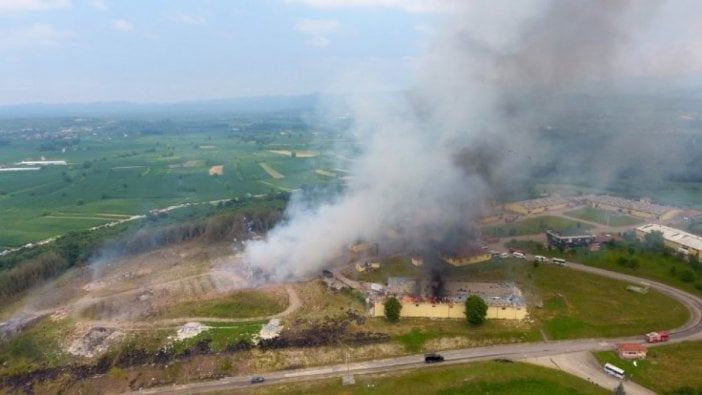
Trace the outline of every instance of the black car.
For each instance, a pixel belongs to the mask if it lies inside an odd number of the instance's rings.
[[[261,383],[265,381],[264,377],[260,376],[255,376],[251,378],[251,382],[252,384]]]
[[[433,363],[440,362],[444,361],[444,357],[442,355],[434,353],[428,353],[430,354],[425,354],[425,363]]]

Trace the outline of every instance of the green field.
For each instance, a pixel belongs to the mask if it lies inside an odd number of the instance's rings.
[[[3,226],[0,230],[0,249],[38,241],[74,230],[100,225],[125,216],[145,213],[149,210],[189,202],[199,202],[259,195],[292,190],[334,181],[317,173],[317,169],[331,169],[335,158],[333,149],[340,149],[346,143],[340,138],[314,134],[301,125],[298,118],[292,116],[259,125],[259,118],[223,118],[219,122],[184,119],[164,121],[95,119],[78,121],[66,120],[42,120],[45,132],[59,135],[34,140],[20,129],[34,123],[8,125],[8,121],[0,121],[0,129],[7,144],[0,145],[0,167],[14,167],[16,162],[24,160],[66,160],[67,166],[43,166],[40,171],[0,172],[0,209],[3,213]],[[320,155],[279,155],[269,150],[314,151]],[[214,176],[209,174],[211,166],[223,166],[223,174]],[[284,174],[284,178],[272,178],[266,171],[266,167]],[[60,130],[73,127],[72,138],[62,137]]]
[[[637,361],[636,366],[630,361],[624,361],[618,358],[614,351],[608,351],[593,353],[598,361],[603,364],[609,362],[625,370],[627,379],[638,383],[658,393],[666,393],[677,390],[683,387],[693,388],[698,392],[684,392],[689,394],[700,393],[702,389],[702,341],[689,341],[676,344],[671,344],[648,348],[647,360]]]
[[[494,226],[486,226],[482,228],[482,234],[500,237],[530,235],[542,233],[549,229],[555,231],[565,234],[579,234],[586,233],[592,226],[581,222],[553,216],[541,216],[543,217],[529,218],[522,221],[512,223],[502,224]]]
[[[620,226],[631,226],[639,224],[643,222],[642,220],[629,216],[595,208],[587,207],[563,213],[566,215],[587,221],[596,222],[605,225],[617,227]]]
[[[170,307],[156,315],[165,318],[190,317],[244,318],[255,317],[260,317],[275,314],[281,312],[286,308],[287,302],[287,295],[274,295],[268,292],[252,290],[241,290],[221,298],[210,300],[196,300],[183,303]]]
[[[651,291],[644,295],[631,292],[624,289],[627,284],[587,273],[579,273],[562,267],[542,265],[532,273],[533,285],[543,299],[543,309],[533,309],[532,317],[543,323],[544,331],[549,339],[560,339],[586,337],[610,337],[642,334],[657,329],[671,329],[681,325],[688,320],[688,312],[684,306],[657,292]],[[656,314],[649,313],[656,310]]]
[[[403,372],[371,375],[355,376],[356,384],[351,386],[342,386],[339,378],[320,381],[266,386],[233,393],[261,394],[274,393],[297,394],[393,394],[401,393],[412,394],[522,394],[526,395],[559,394],[607,394],[612,392],[594,384],[563,372],[518,362],[498,362],[492,361],[464,365],[434,366]]]

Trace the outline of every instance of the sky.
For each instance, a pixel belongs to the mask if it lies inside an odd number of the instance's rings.
[[[454,1],[399,0],[214,0],[194,1],[160,0],[0,0],[0,104],[94,102],[99,101],[162,102],[268,95],[284,95],[361,89],[352,84],[355,75],[363,75],[365,80],[373,81],[374,89],[402,89],[408,86],[417,59],[436,27],[437,21],[450,10]]]
[[[74,103],[124,101],[135,102],[171,102],[255,96],[399,90],[412,87],[423,56],[451,17],[469,18],[487,41],[508,40],[505,32],[514,31],[508,25],[526,17],[547,0],[489,1],[485,0],[104,0],[0,0],[0,105],[32,103]],[[695,0],[647,0],[642,3],[654,4],[657,24],[638,35],[645,38],[621,62],[630,75],[700,74],[702,61],[702,26],[696,17],[702,13],[702,3]]]

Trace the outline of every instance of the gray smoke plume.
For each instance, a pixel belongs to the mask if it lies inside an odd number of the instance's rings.
[[[343,193],[334,200],[315,207],[293,200],[287,210],[287,220],[267,234],[267,240],[248,243],[245,254],[248,263],[278,279],[302,277],[329,265],[346,245],[359,241],[378,242],[386,248],[421,250],[438,246],[459,234],[468,237],[472,219],[479,214],[485,200],[508,189],[521,187],[536,174],[562,179],[578,172],[605,183],[619,177],[641,153],[653,148],[639,139],[633,145],[628,136],[599,131],[592,115],[598,112],[586,99],[607,90],[627,69],[637,51],[637,39],[649,24],[659,3],[636,1],[559,1],[546,1],[473,4],[449,19],[424,58],[417,85],[410,93],[374,100],[362,96],[351,102],[352,127],[360,152],[350,168],[352,176]],[[567,145],[594,144],[585,154],[562,154]],[[593,164],[591,153],[600,147],[616,159]],[[630,150],[631,162],[618,153],[626,141]]]

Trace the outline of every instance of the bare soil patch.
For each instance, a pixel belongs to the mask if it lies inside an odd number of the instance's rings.
[[[296,158],[310,158],[319,156],[321,154],[317,151],[301,151],[281,150],[270,150],[268,151],[274,154],[292,157],[294,152]]]
[[[272,178],[277,179],[281,179],[285,177],[285,176],[276,170],[271,166],[264,162],[259,163],[259,164],[267,174],[269,174]]]
[[[209,170],[209,175],[214,176],[223,174],[223,170],[224,166],[222,165],[215,165],[217,166],[212,166]]]

